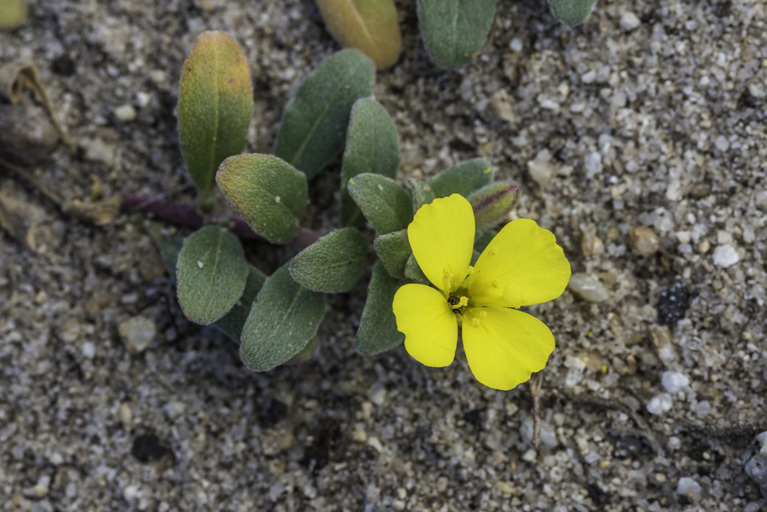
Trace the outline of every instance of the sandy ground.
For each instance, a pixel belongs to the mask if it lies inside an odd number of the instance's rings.
[[[61,214],[50,201],[7,172],[0,172],[0,188],[33,206],[41,218],[36,251],[0,231],[0,510],[226,510],[411,511],[767,510],[767,500],[744,466],[759,447],[756,435],[767,429],[766,267],[767,241],[767,4],[760,0],[602,0],[586,24],[573,30],[556,23],[541,0],[501,0],[490,46],[473,65],[454,73],[435,68],[420,44],[413,1],[399,1],[404,53],[394,69],[378,73],[375,95],[396,121],[403,155],[401,178],[432,175],[461,160],[485,156],[502,177],[517,180],[525,191],[514,216],[533,218],[555,232],[581,282],[555,302],[529,309],[551,327],[559,344],[542,376],[540,397],[541,443],[535,448],[533,394],[528,384],[505,394],[477,385],[460,350],[455,363],[444,371],[422,367],[401,348],[372,359],[355,354],[352,347],[366,286],[329,299],[331,311],[320,329],[321,351],[308,363],[254,375],[240,364],[236,345],[212,329],[202,329],[184,320],[140,216],[123,215],[110,226],[94,227]],[[337,49],[310,0],[120,0],[30,0],[31,19],[21,30],[0,34],[0,63],[24,58],[36,62],[63,121],[80,145],[75,156],[60,148],[36,171],[68,198],[88,199],[95,178],[106,194],[165,194],[181,202],[193,197],[179,152],[174,111],[181,61],[199,32],[209,29],[228,30],[244,47],[253,73],[256,105],[248,150],[269,152],[283,105],[308,71]],[[337,164],[312,181],[314,209],[306,224],[330,230],[337,213],[323,209],[338,186]],[[156,331],[145,351],[131,353],[119,334],[119,326],[137,316]],[[249,258],[271,271],[264,245],[248,245]]]

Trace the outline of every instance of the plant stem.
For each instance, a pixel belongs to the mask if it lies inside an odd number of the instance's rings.
[[[151,197],[130,195],[122,197],[120,210],[125,213],[134,213],[138,212],[153,214],[156,218],[170,222],[178,226],[194,229],[198,229],[208,223],[213,223],[217,221],[225,221],[229,229],[240,238],[266,241],[263,237],[254,232],[250,226],[240,217],[232,215],[217,219],[205,219],[197,212],[194,203],[184,204]],[[319,234],[312,230],[299,227],[293,240],[290,245],[296,251],[300,251],[307,247],[319,238]]]

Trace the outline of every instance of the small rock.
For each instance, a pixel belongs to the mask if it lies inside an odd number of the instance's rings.
[[[131,455],[140,462],[145,463],[155,461],[160,459],[171,451],[160,442],[159,438],[153,433],[138,434],[134,439],[131,449]]]
[[[514,118],[513,112],[511,106],[511,100],[508,92],[504,89],[500,89],[491,95],[490,102],[492,108],[496,116],[501,119],[508,122],[512,122]]]
[[[669,411],[673,405],[673,401],[671,395],[667,393],[661,393],[652,398],[648,403],[646,407],[648,412],[655,415],[659,415]]]
[[[584,166],[587,172],[587,175],[592,177],[602,171],[603,167],[601,159],[601,155],[597,151],[587,154],[584,160]]]
[[[699,501],[702,495],[702,487],[694,479],[687,477],[681,477],[678,483],[677,490],[678,494],[686,497],[691,502],[695,502]]]
[[[741,259],[733,246],[729,244],[717,246],[713,253],[713,260],[714,264],[723,268],[727,268],[737,263]]]
[[[603,302],[609,299],[609,294],[607,290],[597,277],[583,273],[575,273],[571,277],[567,288],[575,295],[584,301],[595,303]]]
[[[141,91],[136,94],[136,101],[137,105],[141,108],[144,108],[149,105],[151,98],[151,97],[148,93]]]
[[[678,356],[673,341],[672,333],[668,326],[664,325],[655,325],[651,327],[651,339],[656,352],[660,360],[666,363],[669,363],[677,360]]]
[[[537,160],[528,161],[527,164],[528,171],[532,180],[536,182],[539,186],[544,187],[549,184],[556,173],[555,167],[548,161],[541,160],[535,159]]]
[[[102,163],[108,165],[112,165],[115,157],[115,148],[104,141],[100,139],[83,139],[81,145],[85,151],[85,158],[88,160]]]
[[[691,294],[685,285],[680,282],[676,282],[667,289],[662,292],[659,296],[658,303],[656,308],[658,316],[658,323],[662,325],[667,325],[672,328],[683,318],[691,302]]]
[[[601,239],[592,231],[585,231],[582,236],[580,245],[582,253],[585,257],[591,257],[601,255],[604,249],[604,245]]]
[[[621,17],[619,22],[622,29],[628,32],[632,31],[640,26],[641,22],[639,18],[633,12],[629,11],[624,13]]]
[[[118,411],[118,416],[122,425],[125,430],[129,430],[132,426],[133,419],[132,410],[129,404],[126,402],[121,404]]]
[[[125,122],[130,122],[135,120],[137,116],[137,112],[133,106],[129,104],[126,104],[118,107],[114,110],[115,117],[119,120]]]
[[[632,252],[638,256],[647,257],[653,256],[659,250],[659,238],[651,228],[643,226],[631,227],[629,234],[629,242]]]
[[[144,351],[153,340],[156,334],[156,326],[151,320],[140,315],[123,322],[119,325],[118,331],[127,349],[132,353],[140,353]]]
[[[95,345],[91,342],[84,342],[82,348],[82,356],[88,359],[93,359],[95,356],[96,348],[95,350]]]
[[[666,371],[662,373],[661,380],[661,384],[666,391],[670,393],[675,393],[681,391],[689,386],[690,382],[689,378],[682,373],[670,371]]]

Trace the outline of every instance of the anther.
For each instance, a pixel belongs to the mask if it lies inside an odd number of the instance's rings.
[[[501,283],[497,280],[493,280],[491,284],[493,288],[499,288],[500,284]]]
[[[493,256],[497,254],[498,253],[498,249],[496,248],[494,248],[490,250],[490,255]]]
[[[480,327],[480,322],[479,318],[474,317],[472,320],[472,325],[475,329],[476,328]]]
[[[469,266],[466,271],[466,274],[469,275],[473,274],[474,270],[474,268],[473,266]]]

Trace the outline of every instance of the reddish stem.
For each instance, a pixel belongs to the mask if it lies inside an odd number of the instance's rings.
[[[193,229],[198,229],[208,223],[215,222],[223,219],[212,219],[208,222],[196,211],[194,204],[177,203],[161,199],[143,196],[123,196],[121,206],[121,211],[127,213],[151,213],[156,217],[182,227]],[[241,217],[230,215],[225,218],[230,230],[240,238],[267,241],[255,232]],[[320,237],[317,233],[309,229],[299,227],[297,231],[296,236],[290,245],[294,250],[299,251],[307,247]]]

